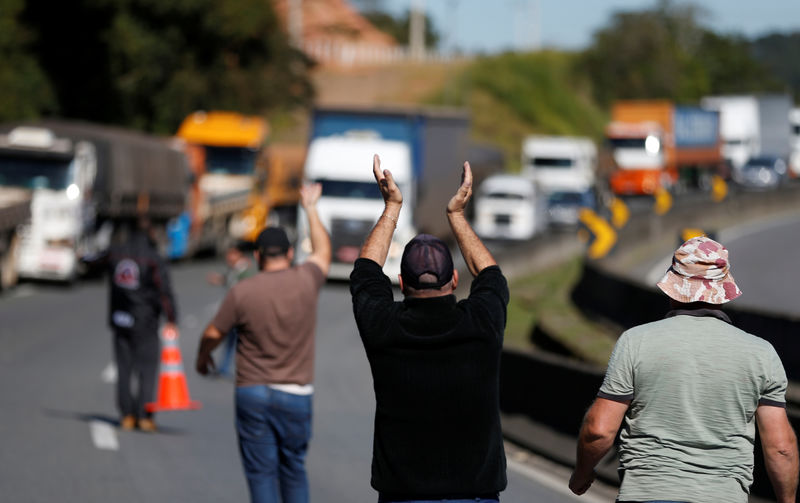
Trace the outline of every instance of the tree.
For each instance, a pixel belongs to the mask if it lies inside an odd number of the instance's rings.
[[[615,99],[663,98],[681,102],[696,103],[703,95],[736,92],[754,92],[774,89],[776,80],[763,66],[753,59],[745,41],[739,37],[719,35],[701,25],[700,20],[705,14],[703,10],[690,4],[675,5],[670,0],[663,0],[650,10],[614,13],[609,26],[595,33],[592,47],[584,52],[579,64],[590,74],[596,99],[605,106]]]
[[[307,73],[311,63],[303,54],[290,46],[269,3],[262,0],[175,0],[168,2],[157,0],[79,0],[72,2],[51,2],[47,0],[28,0],[24,16],[25,22],[40,34],[35,49],[55,85],[62,113],[66,117],[121,124],[163,133],[174,133],[182,118],[195,109],[222,109],[258,114],[279,108],[308,104],[314,94]]]
[[[56,101],[50,82],[31,51],[30,46],[35,39],[34,34],[21,24],[19,18],[24,6],[22,0],[0,0],[0,121],[35,118],[43,113],[56,110]]]

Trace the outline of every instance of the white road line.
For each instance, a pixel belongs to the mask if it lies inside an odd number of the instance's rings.
[[[580,496],[576,495],[570,491],[565,481],[558,477],[535,469],[527,465],[509,458],[507,458],[507,467],[526,477],[535,481],[541,485],[559,493],[566,495],[577,501],[589,503],[609,503],[609,499],[604,499],[591,493],[592,490]]]
[[[111,384],[115,383],[117,379],[117,368],[114,362],[110,362],[104,369],[101,373],[101,378],[102,382],[106,383]]]
[[[115,430],[111,425],[106,422],[94,420],[89,423],[90,431],[93,443],[97,449],[105,450],[118,451],[119,449],[119,444]]]

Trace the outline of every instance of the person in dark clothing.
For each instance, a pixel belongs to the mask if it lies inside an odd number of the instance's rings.
[[[114,333],[114,354],[118,370],[117,387],[117,405],[121,414],[121,427],[127,431],[137,426],[140,430],[151,432],[156,430],[152,412],[146,411],[145,404],[153,401],[160,356],[159,323],[162,314],[167,318],[164,331],[173,331],[177,335],[175,302],[166,265],[157,252],[148,220],[141,219],[122,228],[115,243],[111,246],[105,258],[109,271],[110,300],[109,311],[109,324]],[[134,374],[138,381],[138,389],[135,394],[131,388],[131,378]]]
[[[499,501],[499,492],[506,488],[506,463],[499,418],[499,368],[509,295],[507,282],[492,256],[473,231],[463,213],[473,191],[470,164],[464,163],[461,185],[446,207],[447,217],[469,271],[474,277],[468,298],[457,302],[453,293],[460,280],[448,248],[439,238],[421,233],[406,245],[401,262],[400,286],[405,300],[395,303],[390,280],[382,272],[402,204],[402,195],[388,170],[381,171],[377,154],[373,162],[373,172],[385,202],[385,209],[364,244],[350,278],[355,319],[372,370],[376,403],[371,485],[379,492],[379,501]]]

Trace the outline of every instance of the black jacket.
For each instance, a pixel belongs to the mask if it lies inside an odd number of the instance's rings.
[[[144,232],[134,232],[126,242],[111,246],[106,258],[109,270],[110,295],[109,316],[109,323],[112,328],[135,331],[157,332],[160,317],[162,312],[169,322],[176,322],[176,309],[168,272],[164,262]]]
[[[421,299],[407,298],[402,302],[394,302],[391,285],[378,264],[368,259],[357,259],[350,280],[355,318],[371,366],[376,400],[376,410],[371,484],[384,500],[490,497],[506,487],[506,467],[499,413],[499,367],[509,294],[506,280],[497,266],[487,267],[473,280],[469,298],[459,302],[452,296]]]

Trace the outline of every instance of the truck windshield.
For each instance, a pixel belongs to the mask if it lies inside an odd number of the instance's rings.
[[[618,149],[645,149],[646,138],[608,138],[608,144],[612,147]]]
[[[526,198],[523,194],[503,192],[489,192],[484,195],[484,197],[492,199],[515,200],[523,200]]]
[[[568,168],[573,166],[573,160],[568,158],[556,158],[538,157],[532,159],[531,164],[536,167],[555,168]]]
[[[253,173],[259,150],[242,147],[216,147],[206,146],[206,169],[207,173],[240,175],[248,175]]]
[[[70,160],[58,159],[35,158],[0,155],[0,185],[7,186],[21,187],[31,189],[43,188],[54,190],[64,190],[70,183]]]
[[[345,180],[320,179],[316,181],[322,185],[322,195],[326,197],[348,198],[369,199],[382,199],[379,188],[375,182],[364,182]]]

